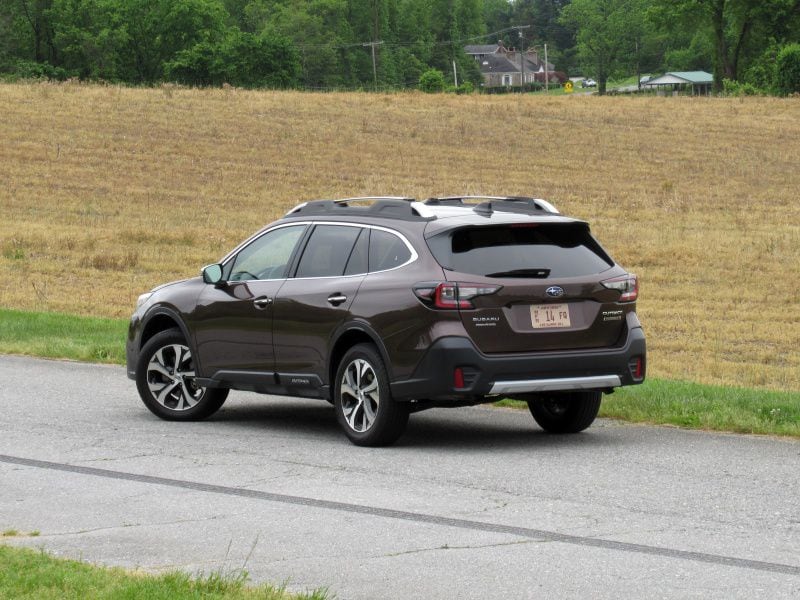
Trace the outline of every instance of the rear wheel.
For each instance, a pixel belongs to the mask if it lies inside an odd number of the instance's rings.
[[[205,419],[218,410],[226,400],[229,390],[206,388],[197,385],[193,358],[190,350],[181,332],[175,328],[154,335],[143,347],[136,366],[136,383],[141,398],[146,407],[156,415],[165,420],[189,421]]]
[[[358,344],[346,352],[337,370],[334,391],[334,403],[338,420],[345,433],[354,444],[362,446],[383,446],[390,445],[398,439],[405,429],[409,415],[408,405],[392,400],[386,369],[376,348],[370,344]]]
[[[544,395],[528,401],[528,407],[536,422],[546,431],[552,433],[576,433],[584,430],[592,424],[598,413],[601,402],[601,392],[595,391],[575,392],[559,394]]]

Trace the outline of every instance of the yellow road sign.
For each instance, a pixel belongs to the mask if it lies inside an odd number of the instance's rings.
[[[573,84],[571,81],[567,81],[564,85],[564,89],[565,93],[570,94],[568,93],[573,93]]]

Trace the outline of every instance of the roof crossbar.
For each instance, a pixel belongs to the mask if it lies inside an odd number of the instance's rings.
[[[558,210],[550,203],[544,200],[530,197],[514,196],[449,196],[447,197],[434,197],[426,200],[424,204],[433,205],[443,205],[474,206],[473,210],[482,213],[490,213],[496,210],[500,211],[517,212],[521,210],[528,212],[545,212],[555,214],[560,214]],[[483,200],[477,204],[464,202],[466,200]]]
[[[298,216],[304,214],[346,214],[350,211],[356,211],[360,214],[371,213],[376,215],[406,219],[433,219],[432,213],[422,204],[412,197],[386,196],[365,196],[330,200],[332,199],[309,201],[296,206],[288,212],[285,216]]]

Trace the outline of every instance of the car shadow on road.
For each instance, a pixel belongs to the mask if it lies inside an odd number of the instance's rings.
[[[420,448],[453,448],[466,451],[484,452],[488,449],[496,450],[505,449],[542,449],[558,447],[580,448],[606,446],[612,443],[617,444],[618,440],[607,427],[593,427],[579,434],[567,435],[555,435],[547,433],[537,427],[528,413],[524,411],[499,419],[483,419],[480,411],[476,410],[454,418],[448,418],[449,409],[412,416],[407,431],[398,442],[398,446]]]
[[[600,422],[583,433],[571,435],[551,435],[538,428],[527,411],[514,411],[503,409],[478,408],[474,409],[435,409],[411,415],[406,431],[395,444],[394,448],[453,448],[483,452],[490,449],[574,447],[579,448],[619,445],[624,442],[614,432],[616,428]],[[210,419],[218,426],[225,424],[241,429],[314,437],[322,441],[349,443],[340,428],[332,406],[325,402],[310,400],[282,400],[276,401],[253,401],[226,407]]]
[[[226,406],[208,420],[218,425],[223,423],[250,430],[270,430],[282,433],[307,434],[324,438],[334,439],[341,434],[332,405],[326,402],[317,400],[269,401],[271,400],[258,400],[243,402],[233,406]]]

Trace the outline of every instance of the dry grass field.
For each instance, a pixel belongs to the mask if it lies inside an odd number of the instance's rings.
[[[328,94],[227,90],[147,89],[43,83],[0,86],[0,307],[120,317],[129,315],[138,294],[163,281],[197,274],[200,266],[218,259],[234,244],[299,202],[311,198],[378,194],[429,195],[467,193],[536,195],[550,200],[564,212],[590,220],[596,234],[619,262],[641,276],[640,314],[648,334],[651,375],[713,383],[800,391],[800,99],[635,98]]]

